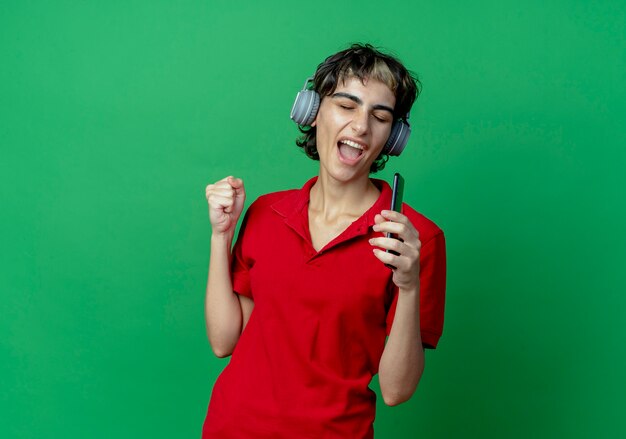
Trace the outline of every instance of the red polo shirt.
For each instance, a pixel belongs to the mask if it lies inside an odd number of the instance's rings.
[[[372,180],[382,192],[375,204],[337,237],[318,252],[312,246],[308,224],[309,191],[317,178],[313,178],[299,190],[284,191],[261,196],[250,207],[245,215],[233,253],[232,275],[234,291],[254,299],[254,309],[228,364],[215,384],[203,430],[203,438],[316,438],[372,438],[376,394],[368,387],[373,375],[377,373],[386,338],[392,326],[398,291],[391,279],[391,271],[375,257],[368,239],[381,234],[371,230],[375,215],[391,205],[391,188],[382,180]],[[419,232],[422,245],[420,257],[420,317],[422,342],[429,347],[436,347],[443,325],[446,267],[444,234],[437,225],[404,203],[403,210]]]

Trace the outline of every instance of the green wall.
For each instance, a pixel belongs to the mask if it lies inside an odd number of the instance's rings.
[[[297,129],[287,117],[295,94],[322,59],[353,41],[366,41],[393,50],[423,81],[424,91],[412,113],[414,134],[402,159],[392,159],[381,176],[388,179],[396,169],[406,175],[406,200],[439,224],[447,234],[449,267],[445,331],[437,351],[428,352],[425,375],[412,401],[392,409],[380,404],[375,428],[379,438],[613,438],[626,436],[626,329],[626,211],[625,207],[626,7],[622,1],[343,2],[322,0],[313,3],[197,1],[5,1],[0,10],[0,435],[7,438],[198,438],[213,382],[227,361],[213,358],[204,333],[203,306],[210,233],[204,186],[231,173],[246,179],[249,203],[262,193],[299,186],[317,169],[292,143]]]

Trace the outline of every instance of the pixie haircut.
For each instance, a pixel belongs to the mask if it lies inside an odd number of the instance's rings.
[[[409,72],[397,58],[381,52],[369,44],[354,44],[348,48],[330,56],[318,66],[314,76],[312,89],[318,93],[321,99],[332,94],[336,89],[340,80],[343,84],[353,76],[364,82],[369,79],[377,80],[387,85],[395,95],[396,103],[394,110],[394,120],[406,118],[407,114],[420,93],[421,85],[418,79]],[[303,149],[307,156],[314,160],[320,160],[316,145],[316,128],[309,126],[299,126],[302,135],[296,140],[296,144]],[[383,169],[389,157],[381,153],[371,165],[370,173],[374,173]]]

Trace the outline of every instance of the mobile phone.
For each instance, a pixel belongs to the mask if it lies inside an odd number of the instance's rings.
[[[390,209],[397,212],[401,212],[402,208],[403,197],[404,187],[404,179],[399,173],[395,173],[394,175],[392,191],[392,197]],[[399,239],[395,234],[389,233],[388,232],[384,235],[388,238],[392,238]],[[392,250],[386,250],[386,252],[396,255],[400,254]],[[391,269],[397,268],[389,264],[384,264]]]
[[[403,199],[404,183],[404,179],[399,173],[395,173],[394,175],[392,191],[392,198],[391,203],[390,210],[393,210],[397,212],[401,212],[401,210]]]

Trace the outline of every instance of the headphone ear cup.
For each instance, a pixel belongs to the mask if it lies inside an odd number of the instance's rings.
[[[317,92],[313,90],[301,90],[297,95],[292,108],[290,116],[298,125],[309,126],[314,121],[320,105],[320,98]]]
[[[382,153],[391,156],[399,156],[408,142],[411,131],[409,124],[402,120],[397,120],[393,123],[390,135],[383,149]]]

